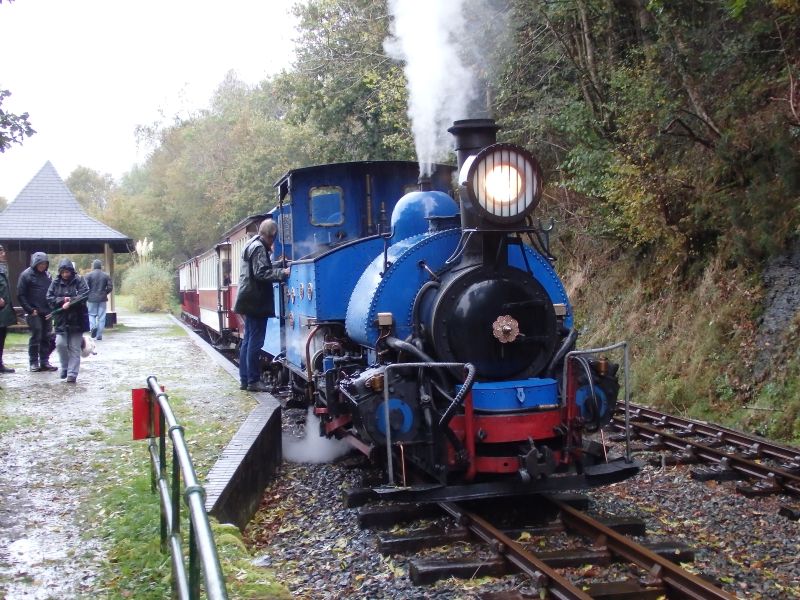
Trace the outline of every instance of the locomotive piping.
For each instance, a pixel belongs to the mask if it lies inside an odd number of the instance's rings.
[[[430,381],[434,388],[447,400],[451,402],[450,407],[458,404],[457,400],[451,397],[445,388],[447,384],[444,375],[439,367],[433,367],[436,364],[434,360],[421,350],[412,344],[393,337],[388,337],[384,340],[392,348],[399,351],[406,351],[414,355],[432,366],[434,374],[438,381]],[[452,415],[447,420],[444,426],[442,426],[444,417],[440,418],[439,425],[450,442],[457,454],[463,453],[464,448],[460,441],[448,425]],[[474,369],[473,365],[468,365],[470,368]],[[433,410],[438,414],[434,405]],[[399,367],[404,363],[398,363]],[[436,282],[427,282],[433,284]]]
[[[467,371],[467,375],[463,385],[456,395],[449,407],[448,407],[440,420],[439,425],[440,428],[448,428],[449,423],[452,418],[457,407],[461,405],[466,395],[471,389],[475,377],[476,369],[471,363],[467,363],[463,366]]]
[[[551,360],[546,369],[546,373],[548,377],[554,377],[556,366],[564,357],[569,350],[574,344],[578,336],[578,331],[574,328],[571,327],[563,343]]]
[[[388,380],[390,371],[402,368],[433,368],[437,370],[443,368],[465,368],[467,364],[454,362],[418,362],[414,363],[395,363],[386,365],[385,370],[385,375]],[[395,485],[391,451],[391,427],[387,427],[385,433],[387,453],[387,465],[388,483],[390,487]],[[384,402],[384,411],[386,423],[390,423],[389,404],[389,387],[388,385],[383,388]],[[405,343],[395,338],[385,338],[392,339],[396,342]]]
[[[389,347],[398,351],[406,351],[421,360],[428,363],[434,364],[437,362],[421,350],[412,344],[391,336],[387,336],[384,340]],[[446,384],[446,381],[440,369],[435,367],[433,370],[439,380],[443,388]]]

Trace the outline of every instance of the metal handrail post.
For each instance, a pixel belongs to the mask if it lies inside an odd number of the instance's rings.
[[[180,485],[181,481],[180,474],[180,467],[176,459],[176,453],[174,444],[173,443],[172,454],[172,481],[170,497],[171,503],[171,513],[172,517],[171,522],[170,539],[176,550],[180,548]],[[176,570],[175,576],[172,582],[173,597],[182,598],[193,598],[187,586],[186,592],[188,596],[183,595],[183,590],[179,590],[176,585],[183,587],[185,579],[185,569],[182,561],[173,560],[173,565]],[[184,576],[180,575],[180,570],[184,570]]]
[[[180,534],[180,503],[181,473],[180,466],[176,459],[177,453],[173,444],[172,459],[172,485],[171,496],[172,512],[173,518],[171,534],[173,535]]]
[[[211,600],[227,600],[227,593],[218,556],[205,509],[205,491],[198,481],[184,437],[183,427],[179,425],[168,401],[167,395],[159,388],[156,377],[151,375],[147,379],[148,387],[158,400],[162,417],[168,426],[168,433],[173,445],[173,465],[179,465],[179,477],[181,473],[185,484],[184,499],[189,509],[190,522],[195,529],[197,545],[207,597]],[[172,540],[173,548],[177,545],[178,552],[173,551],[173,563],[180,562],[180,568],[183,568],[182,555],[179,550],[179,538],[177,531]],[[184,570],[182,583],[187,583]],[[165,427],[161,427],[161,434],[164,435]],[[173,497],[179,497],[176,492]]]
[[[191,521],[189,524],[189,588],[193,598],[199,597],[200,585],[200,565],[197,554],[196,529]]]
[[[165,428],[165,421],[163,412],[159,412],[159,419],[160,426],[159,431],[159,471],[162,477],[166,470],[166,451]],[[167,549],[167,539],[168,535],[166,506],[162,502],[161,515],[161,522],[160,526],[161,534],[161,546],[164,553]]]

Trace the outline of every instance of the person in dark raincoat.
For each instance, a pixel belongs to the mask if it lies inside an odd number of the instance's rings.
[[[58,369],[49,363],[49,357],[52,351],[50,341],[52,330],[52,324],[48,317],[50,310],[46,297],[52,279],[48,271],[49,259],[45,252],[35,252],[31,259],[31,266],[23,271],[19,277],[17,287],[17,295],[19,302],[26,314],[26,321],[30,330],[29,351],[30,370],[35,372],[44,371],[54,371]]]
[[[59,264],[57,278],[53,280],[47,292],[47,300],[54,314],[56,337],[56,348],[60,361],[60,377],[70,383],[75,383],[80,369],[82,334],[89,331],[89,318],[86,303],[89,290],[85,280],[76,271],[71,260],[64,258]]]
[[[90,318],[91,337],[99,340],[103,340],[103,333],[105,326],[108,295],[113,290],[113,284],[110,275],[106,273],[102,270],[102,264],[100,260],[94,260],[92,264],[92,270],[85,278],[87,284],[89,288],[89,296],[87,302],[87,306]]]
[[[3,361],[3,355],[4,347],[8,326],[16,324],[17,320],[13,307],[11,298],[10,287],[8,279],[8,267],[6,257],[6,249],[0,244],[0,373],[14,373],[15,369],[7,367]]]

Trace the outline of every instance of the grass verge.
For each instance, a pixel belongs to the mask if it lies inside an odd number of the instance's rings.
[[[740,267],[726,267],[721,260],[713,260],[689,280],[654,280],[645,261],[631,257],[604,258],[597,255],[593,260],[565,266],[562,273],[576,312],[577,327],[583,332],[578,345],[583,348],[602,346],[624,339],[630,344],[633,401],[697,419],[704,419],[790,443],[800,444],[800,322],[784,335],[785,352],[774,360],[769,378],[759,382],[754,376],[754,363],[761,350],[756,341],[763,291],[759,276]]]
[[[86,520],[90,525],[85,535],[104,539],[107,549],[107,558],[97,591],[98,595],[111,600],[128,598],[155,600],[169,597],[171,567],[169,554],[160,552],[159,496],[151,491],[149,457],[146,441],[130,441],[130,419],[127,409],[109,413],[104,424],[108,431],[107,447],[97,455],[94,467],[97,477],[98,492],[92,504],[86,510]],[[275,580],[270,570],[252,566],[252,559],[235,527],[213,523],[218,551],[230,598],[242,599],[261,598],[290,598],[289,591]],[[186,427],[187,439],[198,474],[207,471],[219,452],[232,435],[231,427],[220,427],[220,422],[204,421],[201,415],[195,414],[180,396],[170,394],[170,402],[180,423]],[[187,509],[184,503],[181,507],[184,552],[188,543]]]

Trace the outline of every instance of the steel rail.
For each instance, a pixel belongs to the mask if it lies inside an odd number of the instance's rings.
[[[554,498],[549,498],[552,503],[559,508],[564,525],[592,539],[597,540],[611,552],[644,569],[681,597],[702,600],[716,599],[723,600],[730,600],[736,597],[693,574],[606,526],[567,504]]]
[[[660,427],[673,427],[692,434],[705,435],[721,442],[739,446],[761,457],[766,457],[789,462],[800,462],[800,449],[780,445],[766,439],[734,430],[723,426],[696,420],[670,415],[642,405],[630,404],[630,419],[635,420],[643,418]],[[621,429],[621,419],[615,415],[614,420],[615,426]]]
[[[473,513],[466,511],[453,503],[443,502],[438,505],[464,526],[468,528],[478,537],[493,546],[496,551],[526,574],[538,585],[547,589],[551,597],[560,600],[591,600],[591,596],[575,585],[541,560],[492,525],[484,519]]]
[[[668,433],[656,427],[640,423],[632,423],[631,425],[639,436],[652,440],[665,446],[670,449],[684,452],[691,450],[694,455],[710,462],[724,464],[728,468],[735,470],[750,477],[769,481],[789,493],[800,495],[800,475],[776,466],[761,464],[737,454],[714,448],[700,442],[687,439],[680,436]]]

